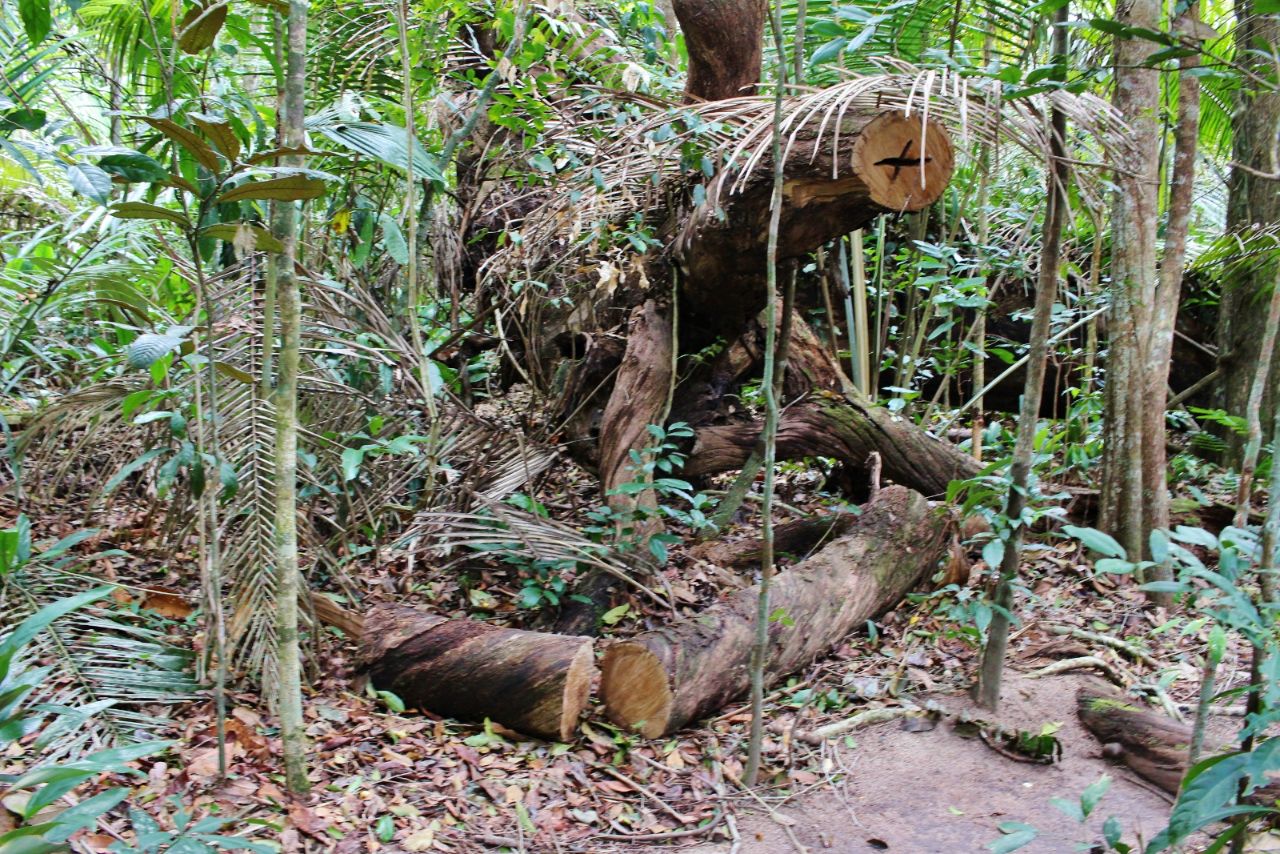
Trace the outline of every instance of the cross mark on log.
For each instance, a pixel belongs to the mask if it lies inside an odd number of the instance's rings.
[[[874,163],[878,166],[893,166],[893,171],[890,180],[895,182],[903,168],[921,168],[925,164],[931,162],[933,158],[927,156],[922,158],[909,155],[914,139],[908,139],[899,156],[884,158]]]

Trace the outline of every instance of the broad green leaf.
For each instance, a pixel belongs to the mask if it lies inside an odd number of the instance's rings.
[[[180,23],[178,45],[186,54],[198,54],[212,46],[227,17],[229,0],[216,0],[212,3],[202,2],[190,8],[185,14]]]
[[[406,129],[387,124],[355,121],[344,122],[331,115],[320,115],[307,120],[307,129],[321,133],[344,148],[358,152],[400,170],[405,170],[409,159],[407,155],[407,134]],[[416,177],[439,181],[445,180],[438,162],[418,141],[414,139],[412,160],[413,172]]]
[[[226,191],[217,200],[219,204],[244,200],[265,200],[294,201],[318,198],[325,193],[325,183],[320,180],[298,175],[245,183]]]
[[[284,244],[266,229],[258,225],[247,223],[224,223],[206,227],[201,230],[201,235],[218,239],[238,245],[242,245],[242,241],[249,244],[253,249],[270,252],[284,252]]]
[[[106,172],[132,182],[162,182],[168,180],[169,171],[160,163],[147,155],[137,152],[112,154],[102,157],[98,162],[98,166]]]
[[[111,587],[99,587],[84,593],[58,600],[42,608],[24,621],[0,643],[0,673],[7,673],[10,662],[17,651],[21,649],[50,624],[60,617],[108,595],[111,591]]]
[[[120,203],[111,206],[110,210],[113,216],[123,219],[142,219],[168,221],[188,230],[191,226],[190,220],[181,212],[172,210],[156,205],[136,201]]]
[[[1091,814],[1104,794],[1109,790],[1112,781],[1109,775],[1103,774],[1100,778],[1085,789],[1080,798],[1080,806],[1085,818]]]
[[[112,188],[111,176],[98,166],[86,163],[74,163],[66,166],[66,174],[74,190],[81,195],[104,204],[108,201]]]
[[[383,236],[383,244],[389,254],[398,264],[407,265],[409,258],[409,252],[404,235],[395,219],[387,214],[381,214],[380,220]]]
[[[1063,527],[1063,532],[1079,540],[1088,549],[1108,557],[1124,559],[1126,555],[1124,548],[1113,538],[1109,535],[1096,529],[1068,525]]]
[[[10,131],[21,129],[32,131],[38,130],[47,123],[47,115],[45,111],[36,109],[16,109],[7,112],[0,117],[0,131]]]
[[[217,172],[220,167],[220,162],[214,150],[193,132],[168,119],[155,118],[148,116],[133,116],[159,131],[175,143],[181,146],[193,155],[199,164],[212,172]]]
[[[18,7],[24,30],[32,47],[41,43],[48,35],[52,28],[51,0],[18,0]]]
[[[1007,854],[1023,847],[1035,840],[1038,832],[1034,827],[1020,822],[1004,822],[999,825],[1000,831],[1006,835],[987,844],[988,850],[994,854]]]

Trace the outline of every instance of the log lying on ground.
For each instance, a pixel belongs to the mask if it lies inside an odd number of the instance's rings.
[[[855,393],[843,395],[821,391],[784,411],[778,428],[777,455],[779,460],[818,456],[833,457],[856,468],[864,468],[871,453],[880,453],[884,478],[931,496],[944,495],[951,480],[972,478],[980,469],[980,464],[967,455],[884,408],[872,404]],[[740,468],[756,444],[761,427],[755,422],[707,427],[697,431],[695,445],[683,471],[687,475],[704,475]]]
[[[849,532],[792,570],[777,574],[772,584],[771,610],[784,616],[770,624],[765,680],[776,681],[828,651],[862,623],[896,604],[937,562],[945,550],[946,523],[919,494],[901,487],[890,487],[869,504]],[[601,690],[610,719],[651,738],[661,736],[715,711],[746,692],[758,589],[750,587],[694,616],[608,647],[603,661]]]
[[[1137,774],[1169,794],[1176,796],[1186,772],[1192,731],[1190,726],[1176,721],[1163,714],[1142,708],[1131,699],[1121,695],[1109,685],[1097,680],[1092,680],[1077,692],[1077,714],[1082,723],[1103,745],[1104,755],[1121,761]],[[1274,780],[1261,785],[1245,798],[1247,803],[1272,806],[1280,796],[1280,781]],[[1207,738],[1201,759],[1205,759],[1215,754],[1238,749],[1236,744],[1216,745]]]
[[[840,512],[834,514],[794,520],[776,525],[774,531],[774,552],[778,555],[789,554],[801,556],[847,533],[859,517],[854,513]],[[763,542],[759,537],[735,542],[708,542],[694,549],[694,555],[723,567],[742,568],[759,564],[762,554]]]
[[[477,721],[487,718],[519,732],[550,740],[568,741],[587,702],[594,668],[593,639],[509,629],[469,620],[452,620],[397,605],[376,606],[365,618],[366,631],[362,646],[363,659],[373,686],[396,693],[407,705],[458,719]]]
[[[1141,708],[1132,700],[1121,695],[1104,682],[1092,681],[1077,692],[1077,714],[1081,722],[1103,745],[1106,752],[1120,759],[1137,774],[1168,793],[1176,794],[1187,766],[1192,728],[1161,714]]]

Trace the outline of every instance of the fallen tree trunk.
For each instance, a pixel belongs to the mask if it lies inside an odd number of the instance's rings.
[[[366,632],[362,645],[362,658],[374,687],[393,692],[408,705],[450,717],[475,721],[490,719],[516,731],[550,740],[568,741],[588,700],[594,665],[592,639],[509,629],[469,620],[451,620],[397,604],[376,607],[364,620],[366,626],[377,628]]]
[[[834,514],[794,520],[778,524],[774,528],[774,553],[778,555],[788,554],[800,556],[847,533],[859,517],[855,513],[839,512]],[[763,541],[760,537],[734,542],[708,542],[694,549],[695,556],[723,567],[742,568],[759,564],[762,556]]]
[[[975,476],[981,467],[977,461],[884,408],[870,403],[856,393],[841,395],[820,391],[785,410],[778,428],[777,455],[780,460],[819,456],[833,457],[856,468],[865,468],[872,453],[880,454],[884,478],[931,496],[944,495],[950,482]],[[698,430],[695,445],[683,471],[687,475],[706,475],[740,468],[756,444],[761,429],[758,422],[707,427]]]
[[[772,683],[823,654],[862,623],[896,604],[944,555],[946,523],[920,494],[898,487],[884,489],[847,533],[793,570],[780,573],[773,580],[771,603],[779,618],[770,624],[765,680]],[[721,708],[746,692],[757,592],[752,586],[695,616],[608,647],[603,661],[601,690],[609,717],[621,726],[658,738]]]

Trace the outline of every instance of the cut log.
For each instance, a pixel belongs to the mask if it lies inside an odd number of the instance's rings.
[[[771,607],[778,616],[770,625],[765,681],[773,683],[828,651],[861,624],[893,606],[934,566],[945,552],[946,524],[921,495],[899,486],[883,490],[846,534],[795,568],[778,574],[773,581]],[[648,737],[658,737],[716,711],[748,690],[748,670],[758,589],[750,587],[694,616],[608,647],[603,661],[601,690],[609,717],[624,728],[636,730]]]
[[[464,720],[479,721],[487,718],[518,732],[550,740],[569,741],[588,699],[594,667],[593,639],[509,629],[469,620],[452,620],[398,605],[383,605],[368,613],[364,625],[377,628],[367,632],[362,646],[363,661],[374,687],[395,693],[409,706]]]
[[[865,225],[881,214],[923,210],[935,201],[947,186],[954,167],[954,153],[947,130],[918,113],[908,116],[902,111],[852,108],[836,119],[821,114],[805,118],[802,126],[788,129],[782,206],[778,236],[778,258],[803,258],[827,241]],[[682,268],[682,309],[705,322],[718,323],[725,332],[735,332],[762,306],[773,169],[766,158],[743,184],[736,169],[722,171],[706,190],[710,201],[691,211],[674,242],[674,256]]]
[[[982,467],[972,458],[884,408],[873,405],[856,392],[843,395],[821,391],[784,411],[778,428],[777,455],[779,460],[819,456],[833,457],[861,470],[873,452],[881,455],[884,478],[931,496],[944,495],[950,482],[975,476]],[[698,430],[695,445],[683,471],[687,475],[706,475],[740,468],[757,441],[761,427],[757,422],[708,427]]]

